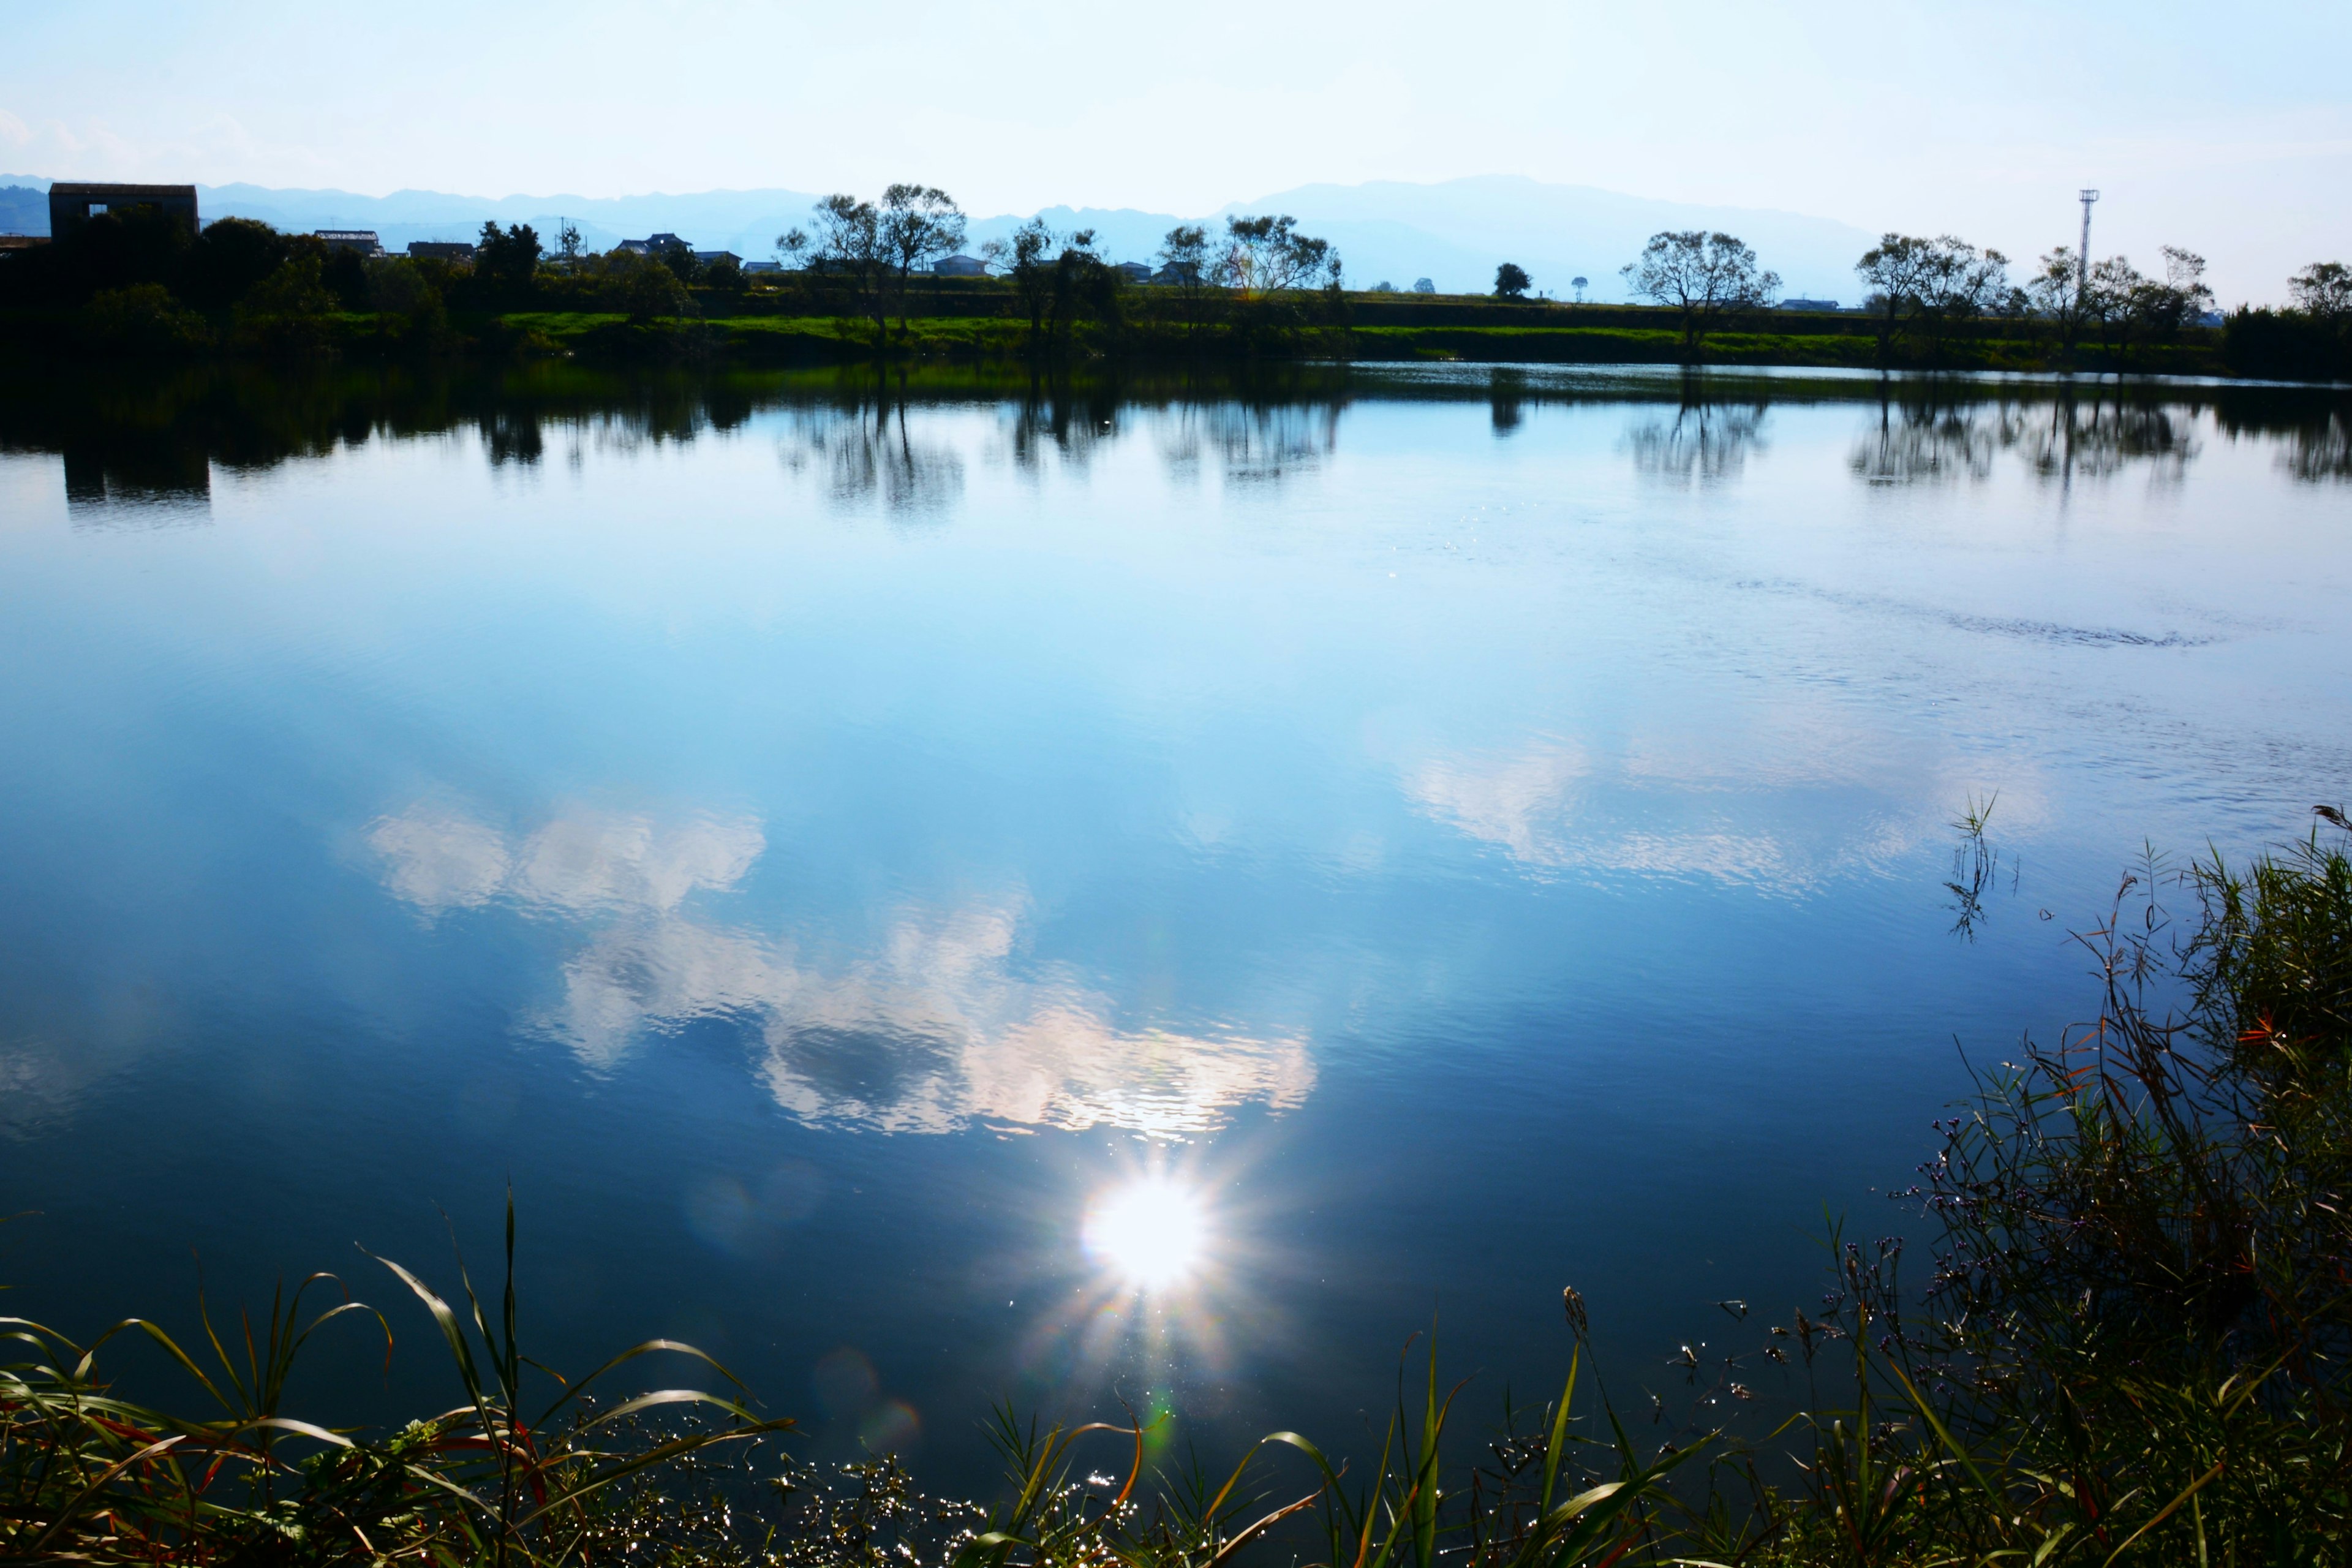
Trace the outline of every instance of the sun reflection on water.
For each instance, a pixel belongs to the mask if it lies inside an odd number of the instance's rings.
[[[1209,1236],[1205,1207],[1199,1194],[1160,1175],[1150,1175],[1099,1194],[1088,1213],[1084,1228],[1084,1244],[1090,1258],[1132,1289],[1149,1294],[1185,1284],[1201,1263]]]

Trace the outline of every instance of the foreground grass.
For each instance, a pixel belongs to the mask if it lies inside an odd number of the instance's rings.
[[[1822,1314],[1769,1327],[1749,1351],[1705,1366],[1689,1357],[1695,1414],[1665,1442],[1633,1439],[1605,1396],[1578,1390],[1590,1330],[1575,1290],[1563,1302],[1577,1345],[1558,1399],[1465,1439],[1433,1351],[1401,1394],[1376,1464],[1339,1466],[1297,1433],[1270,1434],[1226,1471],[1145,1474],[1143,1431],[1118,1426],[1045,1430],[998,1416],[1008,1482],[992,1508],[925,1499],[888,1458],[818,1475],[788,1458],[789,1421],[761,1417],[724,1369],[688,1345],[647,1341],[572,1383],[535,1367],[517,1346],[509,1205],[507,1286],[492,1310],[464,1277],[452,1298],[389,1261],[387,1283],[435,1322],[449,1354],[456,1404],[386,1434],[341,1431],[285,1412],[286,1379],[312,1334],[336,1322],[389,1333],[374,1310],[342,1300],[312,1312],[305,1299],[340,1288],[320,1275],[226,1339],[207,1317],[194,1352],[147,1321],[126,1320],[86,1348],[22,1319],[6,1323],[16,1358],[0,1373],[0,1558],[96,1563],[717,1563],[755,1568],[1221,1567],[1244,1556],[1339,1568],[1603,1568],[1622,1562],[1815,1565],[2326,1564],[2352,1553],[2352,872],[2341,814],[2323,809],[2327,833],[2239,868],[2210,859],[2177,873],[2153,858],[2123,881],[2108,921],[2081,938],[2102,983],[2096,1016],[1983,1078],[1916,1191],[1937,1230],[1929,1280],[1905,1287],[1900,1240],[1834,1245],[1834,1279]],[[108,1344],[125,1336],[158,1345],[192,1379],[212,1413],[190,1417],[121,1399],[100,1372]],[[1721,1420],[1768,1365],[1800,1373],[1810,1393],[1801,1415],[1760,1432]],[[656,1352],[700,1364],[713,1388],[607,1392]]]

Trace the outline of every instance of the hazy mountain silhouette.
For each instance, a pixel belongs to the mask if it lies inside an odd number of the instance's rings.
[[[1532,273],[1537,289],[1565,298],[1575,275],[1590,278],[1591,299],[1622,298],[1618,270],[1659,229],[1721,228],[1747,239],[1793,294],[1853,299],[1853,264],[1875,237],[1837,221],[1780,211],[1691,205],[1504,174],[1427,184],[1312,184],[1271,194],[1192,218],[1137,210],[1055,207],[1037,215],[1059,231],[1093,228],[1098,247],[1115,259],[1150,260],[1170,227],[1186,220],[1218,228],[1227,215],[1285,212],[1339,247],[1353,287],[1388,279],[1402,289],[1425,275],[1445,291],[1485,291],[1501,260],[1513,260]],[[513,195],[494,199],[405,189],[379,198],[345,192],[234,185],[198,187],[205,216],[251,216],[296,232],[328,227],[373,227],[394,250],[417,239],[469,239],[486,220],[532,224],[549,238],[562,217],[576,222],[592,249],[659,230],[677,233],[699,248],[729,248],[755,260],[771,255],[777,234],[806,220],[817,194],[774,189],[594,198],[574,195]],[[46,231],[45,181],[0,174],[0,184],[31,187],[23,193],[0,192],[0,230]],[[972,221],[968,249],[1010,234],[1024,218],[1005,214]]]

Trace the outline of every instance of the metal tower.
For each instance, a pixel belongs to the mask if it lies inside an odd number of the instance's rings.
[[[2092,207],[2100,198],[2101,193],[2095,189],[2084,188],[2079,194],[2083,208],[2083,218],[2080,246],[2078,253],[2078,292],[2086,289]]]

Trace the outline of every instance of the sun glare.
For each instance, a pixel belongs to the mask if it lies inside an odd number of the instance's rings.
[[[1099,1194],[1087,1216],[1083,1236],[1087,1252],[1101,1266],[1118,1275],[1132,1288],[1147,1291],[1165,1289],[1182,1282],[1199,1265],[1207,1237],[1206,1217],[1197,1194],[1154,1176]]]

